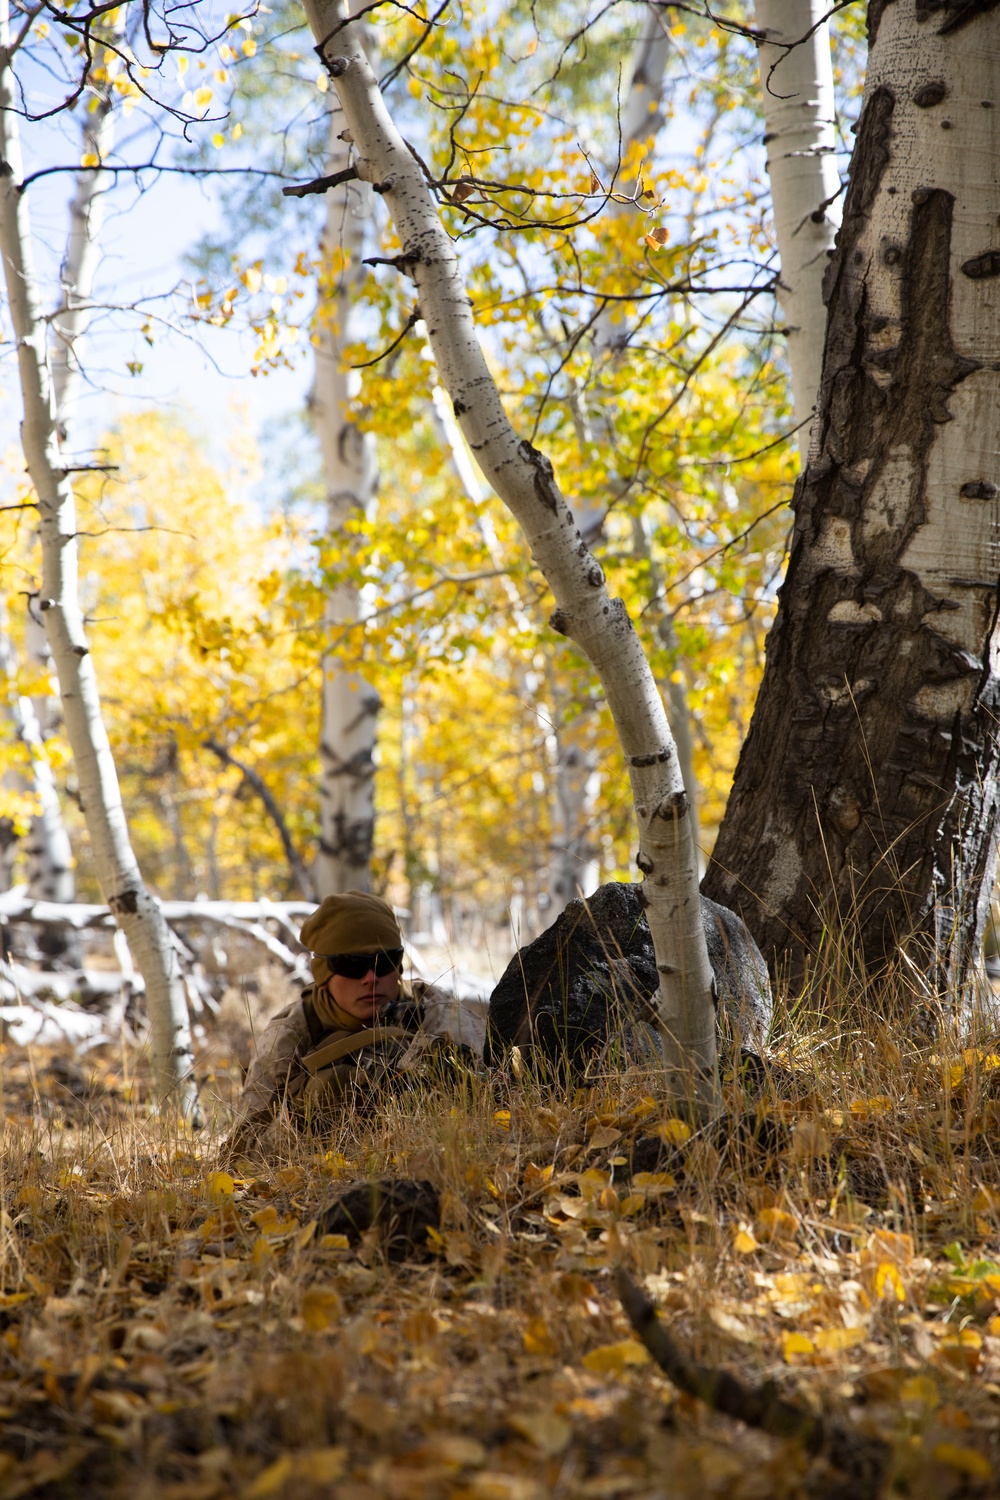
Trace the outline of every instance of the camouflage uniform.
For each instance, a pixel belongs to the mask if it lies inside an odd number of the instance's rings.
[[[319,1017],[312,999],[318,986],[307,987],[300,998],[275,1014],[261,1036],[249,1068],[227,1144],[230,1150],[242,1149],[260,1135],[284,1102],[302,1119],[314,1118],[346,1098],[357,1102],[380,1087],[397,1085],[418,1072],[443,1042],[469,1043],[468,1018],[463,1018],[455,1001],[428,983],[418,980],[401,982],[399,996],[386,1007],[373,1027],[352,1031],[330,1029]]]

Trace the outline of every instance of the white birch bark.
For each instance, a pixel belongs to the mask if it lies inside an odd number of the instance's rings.
[[[23,174],[10,49],[8,0],[0,0],[0,246],[17,349],[23,406],[22,445],[38,503],[43,566],[41,607],[58,680],[63,713],[74,759],[97,874],[106,899],[144,974],[159,1086],[165,1094],[170,1090],[192,1119],[197,1115],[188,1013],[177,960],[158,901],[145,889],[130,842],[115,768],[102,717],[96,679],[78,602],[75,498],[60,452],[45,325],[38,306],[27,197],[20,187]]]
[[[81,383],[80,343],[90,317],[88,311],[99,254],[104,195],[111,184],[110,174],[97,170],[80,171],[70,209],[70,224],[61,276],[61,298],[52,320],[52,380],[60,443],[66,448]],[[35,898],[68,903],[76,896],[72,852],[54,780],[44,752],[44,742],[56,729],[59,717],[58,699],[52,694],[34,694],[30,705],[36,733],[32,758],[40,810],[33,819],[27,843],[29,893]],[[105,93],[96,99],[94,111],[83,108],[81,153],[106,160],[113,141],[115,118],[110,96]],[[51,670],[51,659],[44,627],[33,609],[29,610],[26,634],[27,659],[33,668],[47,676]]]
[[[836,163],[835,105],[826,0],[755,0],[756,30],[767,39],[758,45],[767,156],[776,235],[781,265],[780,300],[785,319],[800,456],[804,466],[809,454],[811,426],[820,384],[826,321],[822,284],[842,215],[839,174]]]
[[[325,255],[328,262],[339,247],[343,258],[328,299],[322,299],[311,408],[322,454],[329,533],[337,535],[352,516],[365,513],[373,501],[377,483],[377,468],[373,436],[361,432],[351,416],[352,376],[344,367],[344,349],[351,339],[352,314],[365,273],[361,261],[365,219],[371,215],[371,191],[365,183],[350,182],[328,192]],[[374,687],[332,652],[323,658],[319,801],[321,841],[313,875],[318,899],[350,889],[371,890],[370,864],[374,835],[374,759],[380,698]],[[344,623],[358,618],[361,601],[358,588],[346,583],[328,591],[324,620],[331,632]],[[335,97],[330,122],[329,175],[344,169],[349,163],[350,146],[340,138],[347,125]]]
[[[681,1098],[694,1092],[702,1105],[714,1105],[717,1093],[713,983],[702,924],[696,861],[688,807],[675,748],[655,681],[622,600],[609,597],[602,569],[585,546],[547,459],[513,430],[481,349],[455,252],[418,165],[393,124],[343,0],[306,0],[305,8],[323,60],[336,85],[356,149],[358,173],[384,195],[403,247],[398,265],[413,277],[438,369],[464,436],[486,477],[522,526],[529,546],[556,597],[553,628],[577,641],[597,670],[620,737],[632,786],[640,839],[639,861],[661,983],[658,1008],[669,1087]]]

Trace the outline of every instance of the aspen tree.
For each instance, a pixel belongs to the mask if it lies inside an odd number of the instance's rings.
[[[779,296],[785,317],[799,447],[803,463],[808,458],[811,426],[820,383],[826,315],[821,288],[840,222],[840,181],[835,158],[836,143],[834,93],[827,6],[820,0],[756,0],[755,10],[768,171],[781,269]]]
[[[177,958],[158,902],[144,886],[129,838],[115,767],[103,721],[94,666],[88,648],[78,599],[75,497],[59,443],[57,416],[47,344],[47,326],[38,305],[27,195],[24,191],[7,0],[0,0],[0,247],[15,338],[23,406],[22,441],[26,463],[37,497],[43,564],[41,608],[43,612],[96,869],[108,905],[127,938],[146,983],[146,1002],[153,1034],[154,1059],[162,1092],[173,1090],[188,1116],[197,1117],[188,1011]]]
[[[374,498],[378,475],[373,436],[362,432],[350,411],[356,378],[345,367],[345,349],[352,339],[355,308],[366,274],[362,262],[365,223],[373,208],[370,186],[350,180],[328,192],[324,255],[326,269],[321,288],[314,382],[310,405],[322,456],[329,533],[341,533],[350,518],[366,515]],[[314,874],[318,898],[352,889],[371,888],[371,859],[374,837],[374,756],[380,698],[374,686],[348,667],[337,653],[328,653],[323,660],[319,795],[320,839]],[[324,620],[331,631],[359,616],[360,592],[355,585],[343,580],[328,592]],[[349,166],[351,147],[344,137],[348,127],[335,95],[330,117],[328,173],[335,176]]]
[[[403,246],[395,264],[414,280],[438,370],[465,438],[489,482],[519,520],[531,551],[555,595],[554,629],[578,642],[597,669],[619,734],[632,785],[640,838],[639,862],[661,983],[658,1009],[669,1087],[680,1096],[694,1091],[703,1107],[714,1107],[717,1093],[713,983],[702,924],[696,858],[677,754],[652,673],[623,603],[608,594],[602,569],[584,544],[547,458],[512,428],[480,346],[452,243],[440,219],[422,171],[391,120],[353,22],[341,0],[306,0],[306,11],[322,59],[337,89],[355,147],[357,173],[383,195]]]
[[[937,989],[961,985],[977,955],[995,866],[1000,728],[997,664],[1000,538],[1000,302],[1000,10],[898,0],[870,8],[871,51],[841,230],[829,278],[829,314],[817,424],[810,460],[797,488],[791,553],[756,709],[705,886],[707,894],[742,911],[766,956],[788,954],[800,975],[830,922],[850,922],[868,965],[880,970],[907,944]]]

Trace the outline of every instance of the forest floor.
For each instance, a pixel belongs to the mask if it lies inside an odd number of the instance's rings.
[[[3,1158],[0,1287],[0,1500],[27,1495],[229,1500],[336,1495],[338,1500],[611,1500],[615,1497],[755,1497],[996,1494],[1000,1486],[1000,1044],[912,1046],[877,1028],[791,1026],[777,1048],[774,1081],[752,1097],[730,1079],[722,1130],[695,1136],[658,1101],[653,1080],[633,1073],[569,1090],[492,1077],[386,1099],[367,1113],[346,1112],[327,1133],[284,1134],[270,1152],[220,1166],[219,1145],[250,1045],[249,1026],[233,1003],[205,1037],[198,1068],[210,1124],[197,1135],[148,1109],[144,1065],[126,1050],[2,1049]],[[719,1414],[669,1382],[628,1323],[615,1288],[619,1265],[645,1286],[681,1349],[705,1366],[734,1372],[885,1446],[878,1484],[843,1471],[795,1437],[773,1438]],[[356,1244],[324,1229],[323,1213],[347,1184],[372,1177],[429,1179],[440,1194],[441,1222],[405,1260],[387,1260],[373,1232]]]

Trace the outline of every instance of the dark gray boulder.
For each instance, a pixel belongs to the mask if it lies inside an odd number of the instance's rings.
[[[640,885],[614,882],[602,886],[588,899],[571,902],[552,926],[514,956],[491,996],[485,1059],[499,1064],[511,1046],[540,1050],[553,1061],[568,1060],[578,1063],[595,1056],[621,1061],[655,1061],[660,1052],[652,1000],[659,986],[655,958]],[[702,895],[702,915],[709,956],[717,983],[720,1051],[725,1056],[736,1046],[758,1054],[764,1047],[771,1019],[772,998],[768,974],[761,953],[739,916]]]

